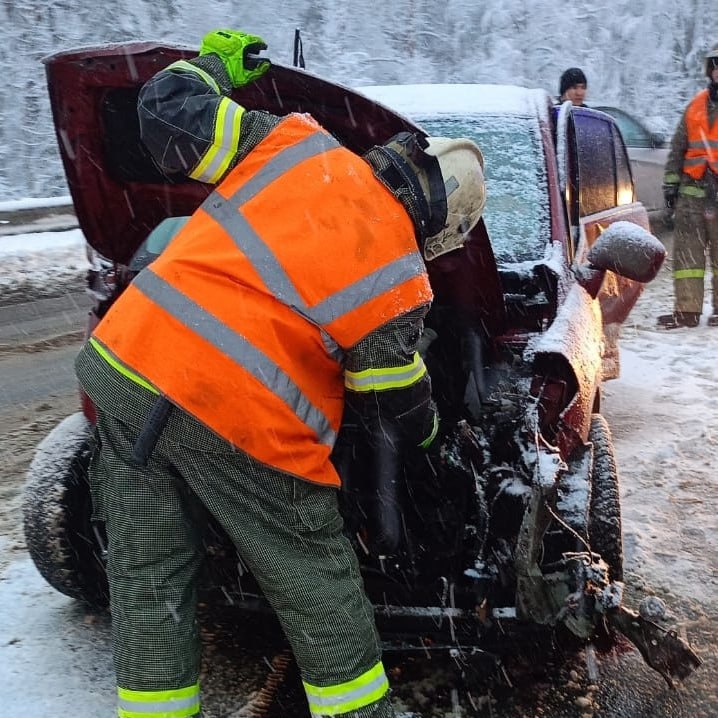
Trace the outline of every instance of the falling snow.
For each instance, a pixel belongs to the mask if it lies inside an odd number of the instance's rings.
[[[671,307],[670,263],[646,291],[623,329],[621,357],[622,376],[605,387],[603,410],[611,425],[621,474],[627,576],[650,594],[689,598],[707,607],[714,607],[718,593],[718,533],[714,517],[718,514],[718,481],[713,467],[718,441],[718,406],[715,400],[715,357],[718,352],[718,330],[705,326],[705,315],[699,328],[662,332],[654,330],[655,315]],[[110,714],[114,699],[107,619],[90,615],[43,583],[24,552],[12,550],[0,576],[0,674],[4,687],[4,708],[9,715],[22,713],[26,718],[42,718],[53,713],[89,718]],[[4,283],[23,282],[41,287],[56,283],[87,265],[80,231],[0,238],[0,259]],[[11,548],[6,537],[0,537],[0,546],[5,554]],[[643,606],[645,611],[658,611],[656,602]]]

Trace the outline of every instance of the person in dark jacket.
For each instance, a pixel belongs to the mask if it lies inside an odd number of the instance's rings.
[[[712,312],[708,319],[708,326],[718,326],[718,47],[705,55],[704,70],[709,85],[691,100],[681,118],[672,139],[664,173],[663,188],[667,214],[674,227],[673,273],[674,287],[674,312],[658,316],[658,328],[669,329],[698,326],[703,307],[706,254],[710,257],[712,272]]]
[[[571,101],[574,106],[585,106],[585,99],[587,91],[587,79],[584,72],[579,68],[573,67],[564,71],[560,78],[558,103],[561,104],[567,101]]]
[[[268,68],[267,61],[249,66],[248,57],[266,48],[260,37],[222,29],[205,35],[199,57],[174,63],[145,83],[139,95],[138,110],[142,139],[162,171],[217,186],[155,261],[141,271],[104,317],[76,360],[77,375],[97,408],[97,449],[89,469],[95,516],[106,523],[114,657],[120,715],[129,718],[183,718],[200,715],[199,640],[196,622],[197,580],[203,558],[199,513],[208,509],[225,530],[280,619],[299,666],[312,717],[387,718],[394,715],[372,608],[364,592],[357,559],[345,534],[337,500],[338,476],[329,459],[346,400],[368,421],[411,445],[429,448],[439,431],[429,377],[417,347],[432,297],[424,262],[458,248],[481,215],[485,198],[481,151],[472,141],[399,135],[359,156],[344,148],[308,114],[279,116],[243,108],[231,99],[231,90],[259,78]]]

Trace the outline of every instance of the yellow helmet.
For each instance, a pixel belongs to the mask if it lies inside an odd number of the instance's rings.
[[[485,181],[483,172],[484,160],[481,150],[473,141],[465,138],[427,137],[428,145],[424,152],[437,158],[443,179],[446,196],[446,220],[443,228],[425,240],[423,250],[425,259],[428,261],[463,246],[467,235],[479,221],[484,210],[486,199]]]
[[[468,233],[480,219],[485,203],[485,188],[483,170],[483,154],[472,140],[437,137],[427,137],[404,131],[394,136],[382,146],[375,146],[365,156],[372,166],[375,174],[402,203],[412,218],[424,257],[428,261],[462,246]]]

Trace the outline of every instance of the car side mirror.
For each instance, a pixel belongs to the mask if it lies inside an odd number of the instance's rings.
[[[651,132],[650,136],[651,148],[662,148],[666,141],[666,136],[661,132]]]
[[[600,236],[587,254],[589,265],[588,269],[601,270],[609,270],[623,277],[643,283],[651,282],[657,274],[665,258],[666,250],[662,243],[652,234],[639,225],[626,221],[618,221],[610,225]]]

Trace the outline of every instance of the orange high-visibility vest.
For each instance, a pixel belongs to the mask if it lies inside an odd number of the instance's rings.
[[[379,326],[432,300],[431,291],[411,220],[402,205],[374,176],[367,162],[344,148],[309,116],[294,114],[283,119],[218,186],[159,257],[134,280],[97,326],[93,335],[123,363],[149,381],[161,393],[230,442],[266,464],[313,482],[332,485],[341,483],[329,459],[341,420],[344,401],[343,352]]]
[[[707,167],[710,167],[713,172],[718,173],[718,122],[714,122],[713,126],[709,127],[708,106],[709,91],[705,89],[697,94],[690,103],[686,111],[685,119],[687,132],[688,148],[684,156],[683,171],[694,179],[699,181],[704,175]]]

